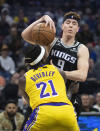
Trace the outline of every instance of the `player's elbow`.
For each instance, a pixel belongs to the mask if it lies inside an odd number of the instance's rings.
[[[82,82],[85,82],[87,78],[87,75],[86,74],[82,74],[80,78],[81,83]]]
[[[26,31],[25,29],[21,34],[21,36],[23,39],[24,40],[30,43],[32,42],[31,35],[30,36],[31,33]]]
[[[87,79],[82,77],[81,80],[81,82],[85,82],[86,80]]]
[[[25,36],[25,35],[24,31],[21,33],[21,36],[24,40]]]

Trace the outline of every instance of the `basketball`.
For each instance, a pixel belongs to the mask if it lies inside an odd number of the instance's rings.
[[[51,42],[52,44],[52,40],[53,42],[55,35],[55,33],[53,29],[53,27],[51,30],[49,25],[47,26],[46,27],[45,23],[40,23],[38,24],[32,28],[32,41],[36,44],[38,44],[44,46],[48,46]]]

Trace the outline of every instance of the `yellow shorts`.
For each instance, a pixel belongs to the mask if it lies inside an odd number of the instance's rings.
[[[72,105],[64,104],[66,105],[59,105],[59,103],[51,104],[53,103],[47,103],[51,105],[47,105],[43,104],[38,107],[37,108],[33,110],[33,112],[30,117],[28,121],[27,120],[26,124],[24,128],[24,131],[79,131],[78,122],[77,124],[76,114],[74,113],[74,109]]]

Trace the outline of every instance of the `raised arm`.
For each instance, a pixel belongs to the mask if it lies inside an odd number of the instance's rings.
[[[75,81],[82,81],[82,82],[86,80],[88,72],[89,64],[89,52],[87,47],[83,45],[79,47],[78,54],[78,55],[77,70],[71,71],[65,71],[67,79],[69,79]]]
[[[23,31],[21,35],[24,40],[32,44],[37,44],[33,42],[32,39],[32,34],[31,36],[32,32],[32,27],[33,27],[38,24],[44,22],[46,23],[46,26],[49,25],[51,29],[52,27],[55,31],[56,33],[55,25],[53,21],[48,15],[45,15],[43,16],[39,19],[34,22],[30,25]]]

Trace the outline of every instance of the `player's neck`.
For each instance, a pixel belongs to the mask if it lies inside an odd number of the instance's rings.
[[[66,38],[62,37],[61,40],[65,45],[70,46],[74,45],[75,41],[75,38]]]

